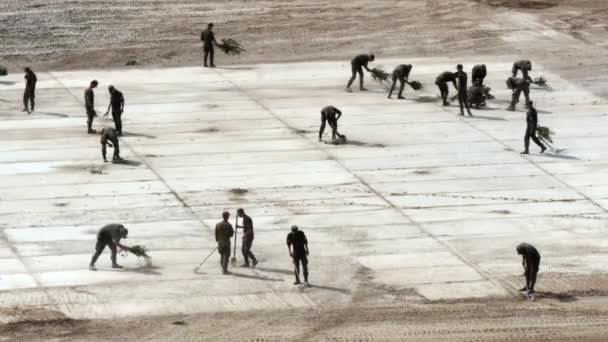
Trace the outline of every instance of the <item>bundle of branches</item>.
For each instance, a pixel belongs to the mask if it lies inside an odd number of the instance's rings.
[[[146,258],[150,256],[147,253],[147,248],[144,246],[139,245],[135,245],[135,246],[128,247],[127,250],[129,253],[133,254],[138,257],[142,257]]]
[[[410,86],[416,91],[421,90],[423,87],[422,83],[414,80],[414,81],[409,82]]]
[[[389,76],[390,75],[386,72],[380,67],[375,67],[377,68],[374,68],[370,71],[373,81],[381,83],[388,80]]]
[[[218,48],[225,53],[229,55],[240,55],[241,53],[246,51],[238,42],[231,38],[227,38],[229,39],[223,39],[221,40],[221,44],[218,44]]]
[[[547,85],[547,79],[542,76],[539,77],[534,79],[532,83],[542,88],[546,87]]]
[[[8,71],[7,68],[1,65],[0,66],[0,76],[6,76],[8,75]]]
[[[553,145],[553,137],[556,133],[549,128],[544,126],[537,126],[537,131],[539,140],[545,144],[551,146],[552,143]]]

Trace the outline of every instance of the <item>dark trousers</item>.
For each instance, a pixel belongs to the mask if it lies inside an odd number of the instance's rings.
[[[24,92],[23,99],[24,109],[25,109],[29,112],[34,111],[35,103],[35,89],[26,88]]]
[[[214,47],[212,46],[210,47],[205,47],[203,48],[204,56],[204,66],[209,66],[207,65],[214,66]],[[207,62],[209,59],[209,64],[207,64]]]
[[[449,89],[447,83],[443,82],[436,82],[435,84],[438,86],[440,93],[441,98],[444,105],[448,103],[447,100],[449,93]]]
[[[537,125],[534,123],[528,123],[527,126],[524,141],[525,151],[529,151],[529,149],[530,139],[544,151],[545,147],[542,143],[537,137],[536,133]]]
[[[362,66],[359,66],[352,64],[351,68],[352,74],[351,78],[349,80],[346,88],[350,88],[355,79],[358,73],[359,77],[360,89],[363,89],[363,83],[364,77],[363,70]]]
[[[302,266],[303,274],[305,283],[306,282],[308,282],[308,262],[307,257],[304,253],[304,255],[298,255],[294,254],[293,258],[294,266],[294,272],[296,280],[299,284],[300,280],[299,274],[300,272],[300,263]]]
[[[527,263],[526,264],[525,274],[526,282],[526,286],[529,292],[534,292],[534,288],[539,270],[540,261],[540,257],[539,256],[538,260],[531,260],[531,262]]]
[[[328,120],[324,114],[322,112],[321,117],[321,125],[319,131],[319,139],[321,139],[326,126],[326,122],[329,124],[332,129],[332,140],[336,140],[337,138],[338,131],[337,130],[337,120]]]
[[[89,131],[93,130],[92,129],[92,126],[96,112],[92,109],[87,109],[87,126]]]
[[[395,88],[397,80],[401,81],[400,82],[400,86],[398,96],[398,98],[401,98],[404,90],[405,84],[405,80],[406,79],[402,78],[393,77],[393,81],[389,92],[389,97],[393,95],[392,94]]]
[[[223,272],[227,272],[228,271],[228,267],[230,256],[231,247],[230,244],[229,245],[223,246],[218,246],[218,252],[220,255],[220,264]]]
[[[528,86],[523,88],[519,87],[513,91],[511,105],[512,108],[516,107],[515,106],[519,101],[520,96],[522,92],[523,91],[526,101],[526,103],[530,101],[529,96],[529,90]]]
[[[107,245],[111,249],[111,256],[112,266],[117,265],[116,259],[117,257],[117,247],[111,239],[105,238],[98,236],[97,242],[95,248],[95,252],[92,257],[90,265],[94,266],[98,258],[101,254]]]
[[[122,113],[121,113],[120,109],[116,110],[112,109],[112,115],[116,130],[118,134],[122,134],[122,122],[121,117]]]
[[[466,106],[467,111],[469,115],[471,114],[469,105],[468,100],[468,96],[466,90],[462,91],[459,90],[458,93],[458,99],[460,108],[460,112],[463,116],[464,114],[464,109]]]
[[[120,152],[119,147],[119,143],[117,138],[114,142],[113,140],[112,143],[114,151],[113,156],[113,160],[116,160],[120,159],[120,155],[119,154]],[[105,144],[102,144],[102,155],[104,160],[106,160],[107,147],[106,149],[107,144],[103,143]]]
[[[242,239],[242,252],[244,259],[244,263],[248,265],[249,265],[249,260],[251,257],[251,259],[254,264],[258,262],[255,256],[251,251],[253,240],[244,239],[243,241]]]

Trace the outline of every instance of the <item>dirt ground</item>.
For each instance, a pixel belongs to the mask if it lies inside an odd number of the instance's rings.
[[[601,96],[608,96],[605,77],[608,67],[605,57],[608,38],[608,2],[593,0],[456,0],[396,1],[246,0],[149,0],[62,1],[50,0],[2,0],[0,6],[0,63],[9,66],[11,72],[19,72],[24,65],[31,65],[35,70],[125,67],[128,59],[136,59],[141,67],[201,65],[200,30],[209,22],[215,22],[217,38],[232,37],[244,44],[248,51],[240,57],[217,55],[218,64],[350,59],[356,53],[371,51],[381,56],[434,56],[515,55],[535,60]],[[154,317],[113,321],[76,321],[62,318],[44,323],[35,321],[36,313],[31,314],[32,320],[0,326],[0,341],[106,341],[120,338],[131,341],[198,341],[205,340],[260,341],[342,341],[463,340],[500,341],[525,339],[539,341],[601,341],[608,335],[608,296],[540,295],[538,301],[531,303],[520,298],[441,302],[402,302],[397,294],[363,288],[350,305],[306,310],[206,314],[177,317]],[[389,298],[379,302],[369,298]]]

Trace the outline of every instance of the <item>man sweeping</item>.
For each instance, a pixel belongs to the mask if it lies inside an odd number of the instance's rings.
[[[97,114],[94,107],[94,93],[93,89],[98,86],[98,80],[92,80],[88,88],[86,88],[84,93],[85,107],[87,116],[87,120],[88,134],[92,134],[96,133],[96,130],[92,129],[92,126],[94,118]]]
[[[509,111],[515,111],[516,105],[519,101],[521,93],[523,92],[525,97],[526,103],[530,102],[529,94],[530,92],[530,82],[525,80],[521,78],[513,77],[509,77],[506,82],[508,88],[512,90],[512,100],[510,106],[506,109]]]
[[[222,214],[223,220],[216,224],[215,232],[215,236],[218,247],[218,251],[220,255],[220,262],[223,274],[225,275],[229,274],[228,270],[228,266],[230,257],[231,247],[231,238],[234,234],[234,230],[232,226],[228,221],[230,215],[226,210]]]
[[[115,124],[116,129],[116,133],[120,136],[122,135],[122,122],[121,117],[124,110],[124,97],[122,93],[116,89],[113,85],[109,85],[108,90],[110,94],[110,102],[107,110],[104,116],[108,115],[111,108],[113,120]]]
[[[526,130],[525,134],[524,141],[525,150],[520,153],[523,154],[529,154],[529,147],[530,139],[541,148],[540,153],[544,153],[546,149],[545,145],[539,140],[537,136],[538,118],[537,112],[533,105],[532,101],[527,102],[528,109],[526,119]]]
[[[398,99],[405,99],[402,95],[404,90],[405,84],[411,85],[408,80],[410,73],[412,69],[412,64],[401,64],[394,69],[392,73],[392,84],[389,93],[388,97],[390,100],[398,79],[400,83],[400,88],[398,94]]]
[[[291,233],[288,234],[286,241],[289,253],[293,260],[295,279],[294,285],[298,285],[301,284],[300,279],[300,264],[302,265],[304,280],[303,285],[308,286],[308,260],[307,258],[309,254],[308,243],[306,236],[303,231],[299,230],[297,225],[293,225],[291,228]]]
[[[123,250],[129,248],[120,243],[120,239],[126,239],[129,231],[121,224],[108,224],[100,229],[97,235],[97,240],[95,248],[95,252],[92,257],[89,267],[89,270],[96,271],[95,263],[107,245],[111,251],[111,256],[112,268],[120,269],[124,268],[116,262],[117,255],[117,248]]]
[[[459,64],[457,66],[456,78],[457,82],[458,99],[460,108],[460,115],[464,117],[464,108],[466,107],[467,112],[469,116],[472,116],[467,98],[468,96],[467,91],[468,93],[468,78],[467,74],[463,70],[463,65]]]
[[[351,60],[351,67],[352,75],[347,84],[346,91],[351,93],[351,86],[355,79],[358,73],[359,77],[360,91],[366,91],[367,89],[363,87],[364,82],[364,78],[363,67],[366,71],[371,72],[371,71],[368,67],[368,63],[375,60],[375,56],[372,54],[362,54],[357,56]]]
[[[28,67],[24,68],[25,76],[24,74],[25,84],[25,88],[23,96],[23,101],[24,107],[22,111],[30,114],[34,111],[35,103],[35,90],[37,81],[37,77],[35,73]]]
[[[442,100],[443,106],[449,106],[449,102],[447,100],[449,92],[448,82],[452,82],[454,88],[458,89],[456,82],[456,73],[445,71],[439,75],[436,79],[435,83],[438,87],[440,91],[440,95]]]
[[[525,286],[519,291],[526,291],[528,295],[534,294],[534,288],[539,270],[539,268],[541,257],[537,249],[533,245],[526,243],[520,243],[516,248],[517,253],[522,256],[522,265],[524,269],[524,274],[526,281]]]
[[[342,115],[342,112],[334,106],[325,106],[321,111],[321,126],[320,126],[318,139],[320,143],[327,123],[329,124],[332,130],[332,141],[338,141],[338,137],[343,139],[345,137],[338,132],[338,121]]]
[[[204,67],[208,67],[215,68],[214,59],[214,46],[218,44],[215,38],[213,30],[214,25],[213,23],[209,23],[206,30],[202,31],[201,36],[201,40],[203,43],[204,63]],[[209,58],[209,65],[207,62]]]
[[[243,228],[242,247],[242,253],[244,258],[244,262],[240,267],[250,267],[249,259],[251,259],[251,266],[255,268],[258,262],[255,256],[251,251],[252,245],[254,238],[253,222],[250,216],[248,216],[242,208],[237,209],[237,214],[242,220],[242,226],[237,226],[236,228]]]
[[[519,71],[521,70],[523,77],[525,81],[531,82],[533,81],[527,72],[532,71],[532,65],[531,61],[527,60],[519,60],[514,63],[512,67],[512,77],[516,77]]]
[[[117,162],[121,161],[120,153],[118,136],[116,132],[113,128],[107,127],[102,129],[100,142],[102,146],[102,155],[104,162],[107,162],[106,154],[107,152],[106,145],[114,148],[114,150],[112,162]]]

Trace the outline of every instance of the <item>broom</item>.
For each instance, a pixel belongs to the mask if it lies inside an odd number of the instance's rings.
[[[236,253],[237,245],[238,221],[238,213],[235,218],[235,227],[234,240],[234,244],[233,255],[230,261],[232,266],[234,266],[237,264]]]
[[[143,257],[147,267],[151,266],[151,258],[147,253],[147,249],[145,246],[139,245],[135,245],[130,247],[126,247],[125,251],[138,257]],[[127,255],[122,255],[125,256]]]
[[[246,51],[238,42],[231,38],[227,38],[229,39],[223,39],[221,40],[221,44],[218,44],[218,48],[223,52],[226,54],[236,56],[236,55],[240,55],[241,53]]]
[[[414,80],[414,81],[409,82],[409,84],[412,88],[413,90],[417,91],[422,89],[423,87],[422,83]]]
[[[542,126],[537,126],[537,131],[539,140],[553,149],[552,145],[553,143],[553,137],[556,133],[549,128],[550,127]]]
[[[380,67],[375,67],[370,71],[373,81],[380,83],[387,81],[390,75],[386,72]]]
[[[541,88],[547,87],[547,80],[543,76],[539,76],[541,77],[536,78],[531,82]]]

